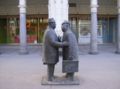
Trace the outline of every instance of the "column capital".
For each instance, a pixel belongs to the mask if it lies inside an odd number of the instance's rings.
[[[19,0],[19,5],[18,6],[20,10],[20,13],[24,13],[22,14],[26,13],[26,0]]]
[[[120,14],[120,6],[118,9],[118,14]]]
[[[117,0],[117,4],[118,14],[120,14],[120,0]]]
[[[22,13],[25,14],[26,12],[26,6],[19,6],[21,5],[17,6],[21,9],[19,10],[21,14]]]
[[[89,7],[94,8],[98,8],[100,6],[98,5],[92,5]]]
[[[90,4],[91,12],[97,12],[98,4],[98,0],[91,0],[91,6]]]
[[[95,6],[98,5],[98,0],[91,0],[90,2],[91,6]]]
[[[19,8],[26,8],[26,5],[18,5]]]
[[[19,5],[26,5],[26,0],[19,0]]]
[[[120,7],[120,0],[117,0],[117,5],[119,9]]]
[[[120,14],[120,6],[119,5],[117,6],[118,14]]]
[[[97,13],[97,9],[98,5],[96,6],[91,6],[91,12],[93,12]]]

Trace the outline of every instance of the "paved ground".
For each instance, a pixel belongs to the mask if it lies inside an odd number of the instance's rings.
[[[18,52],[18,47],[8,46],[1,46],[0,49],[2,52],[2,54],[0,56],[0,89],[120,89],[120,55],[118,55],[114,54],[115,49],[113,45],[108,45],[110,46],[104,45],[103,46],[99,46],[99,52],[101,52],[97,55],[89,55],[88,52],[89,47],[87,46],[80,46],[80,52],[79,61],[80,59],[79,73],[76,74],[79,75],[80,81],[80,85],[74,86],[45,86],[41,85],[41,79],[46,73],[46,66],[43,65],[41,59],[41,47],[37,46],[30,46],[29,49],[29,55],[19,55]],[[61,73],[61,59],[60,61],[56,66],[55,75],[56,75],[60,76],[65,75]]]

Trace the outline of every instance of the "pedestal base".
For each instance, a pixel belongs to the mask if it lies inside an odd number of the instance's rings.
[[[23,52],[19,52],[20,55],[25,55],[30,53],[27,51]]]
[[[79,78],[76,76],[75,76],[73,81],[68,79],[64,77],[56,77],[53,81],[49,81],[48,82],[47,77],[42,77],[42,79],[41,84],[44,85],[79,85],[80,83]]]
[[[89,54],[93,55],[97,55],[99,53],[97,52],[89,52]]]
[[[116,54],[120,54],[120,51],[115,51]]]

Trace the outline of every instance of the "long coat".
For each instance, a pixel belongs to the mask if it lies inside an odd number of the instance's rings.
[[[59,42],[58,43],[58,38],[54,30],[50,28],[49,28],[45,31],[43,41],[43,63],[46,64],[56,64],[58,62],[59,58],[59,54],[58,47],[63,45]]]
[[[79,57],[78,52],[79,50],[77,40],[73,32],[69,29],[67,31],[63,33],[63,43],[65,40],[65,43],[66,41],[68,46],[63,46],[63,60],[78,60],[78,55]]]

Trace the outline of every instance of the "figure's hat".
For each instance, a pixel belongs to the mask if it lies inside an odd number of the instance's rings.
[[[69,20],[68,22],[67,20],[63,22],[62,25],[65,24],[66,24],[70,25]]]
[[[50,23],[55,22],[54,18],[49,18],[48,23]]]

